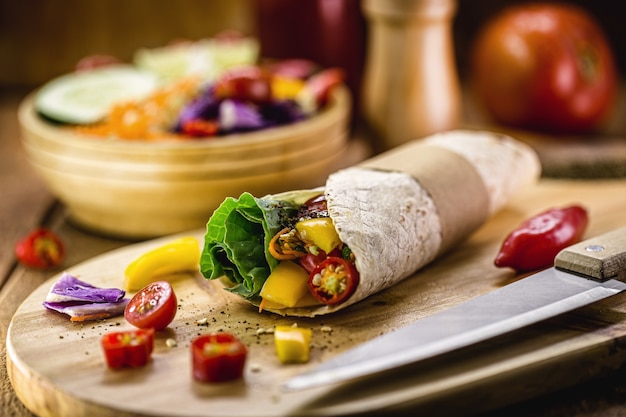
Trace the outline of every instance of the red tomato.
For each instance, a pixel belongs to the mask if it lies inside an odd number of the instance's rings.
[[[140,367],[145,365],[149,360],[153,350],[154,340],[154,329],[147,330],[139,329],[137,330],[113,332],[103,335],[101,339],[101,344],[108,367],[115,369],[127,367]]]
[[[123,63],[120,59],[112,55],[100,54],[90,55],[83,58],[76,63],[75,68],[76,71],[86,71],[107,66],[117,65]]]
[[[44,269],[51,268],[58,266],[62,263],[65,252],[64,246],[60,238],[53,232],[47,229],[39,228],[18,242],[15,247],[15,253],[18,261],[27,266]]]
[[[326,257],[326,253],[320,249],[317,256],[309,252],[304,256],[298,259],[299,264],[306,272],[310,274],[314,270],[317,265],[323,261]]]
[[[317,266],[329,256],[336,257],[342,257],[341,249],[335,248],[328,255],[322,250],[318,248],[318,254],[314,255],[309,252],[304,256],[297,260],[299,264],[306,272],[310,274]]]
[[[311,76],[306,83],[307,88],[311,91],[319,107],[324,106],[327,102],[330,94],[333,89],[334,88],[342,83],[345,79],[345,71],[340,68],[327,68]]]
[[[338,257],[329,256],[315,267],[315,268],[310,274],[308,282],[308,286],[311,293],[317,300],[325,304],[338,304],[346,300],[355,291],[359,281],[359,275],[354,264]]]
[[[215,89],[215,93],[218,98],[224,99],[228,98],[251,102],[260,104],[269,102],[272,98],[271,78],[265,71],[258,67],[242,67],[229,71],[216,82]]]
[[[556,133],[580,133],[591,130],[606,118],[614,103],[617,80],[616,64],[612,51],[603,31],[586,11],[572,5],[524,4],[509,7],[486,24],[476,38],[472,55],[472,81],[477,97],[496,122],[515,127],[534,129]]]
[[[247,347],[232,335],[225,332],[201,335],[192,340],[191,348],[192,360],[192,371],[194,379],[200,382],[220,382],[234,380],[242,377],[247,355]]]
[[[157,331],[164,329],[173,321],[177,311],[177,299],[173,289],[168,281],[157,281],[147,285],[134,295],[126,307],[124,314],[126,320],[131,324],[142,329],[147,329],[152,328]]]

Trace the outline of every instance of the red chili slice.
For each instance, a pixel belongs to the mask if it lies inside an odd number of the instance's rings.
[[[113,369],[132,367],[141,367],[147,364],[152,354],[154,342],[154,329],[136,329],[138,330],[122,331],[108,333],[102,336],[101,340],[101,344],[105,357],[108,366]]]
[[[18,242],[15,247],[15,253],[18,260],[23,264],[30,267],[44,269],[57,267],[61,264],[64,258],[65,250],[62,242],[58,235],[47,229],[43,228],[39,228]]]
[[[308,285],[310,291],[315,298],[321,302],[329,305],[338,304],[346,300],[355,291],[359,281],[359,274],[353,263],[338,257],[329,256],[315,267],[309,276]]]
[[[247,355],[247,350],[246,346],[230,333],[224,332],[212,333],[199,336],[192,340],[191,348],[193,377],[196,381],[203,382],[223,382],[237,379],[242,377]]]
[[[219,131],[219,125],[217,121],[211,120],[194,119],[186,122],[182,125],[182,131],[185,135],[193,137],[208,137],[217,135]]]

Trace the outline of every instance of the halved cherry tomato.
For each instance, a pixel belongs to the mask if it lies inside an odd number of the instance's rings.
[[[315,267],[309,277],[308,285],[311,293],[316,299],[325,304],[338,304],[346,300],[355,290],[359,281],[359,274],[354,265],[350,262],[339,257],[329,256]]]
[[[164,329],[173,321],[177,311],[177,299],[173,289],[170,283],[166,281],[157,281],[147,285],[134,295],[126,307],[124,314],[126,320],[131,324],[137,327],[144,329],[152,328],[157,331]]]
[[[23,264],[30,267],[43,269],[56,267],[62,263],[65,251],[64,246],[58,235],[47,229],[43,228],[39,228],[18,242],[15,248],[15,253],[18,260]]]
[[[150,358],[153,350],[154,340],[154,329],[136,329],[138,330],[121,331],[104,334],[101,339],[101,344],[107,364],[111,368],[115,369],[127,367],[140,367],[146,365]]]
[[[192,340],[191,348],[192,360],[192,371],[194,379],[200,382],[220,382],[234,380],[242,377],[247,355],[247,350],[246,346],[230,333],[224,332],[212,333],[199,336]]]

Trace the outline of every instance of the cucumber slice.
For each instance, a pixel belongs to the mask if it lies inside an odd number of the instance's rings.
[[[224,71],[232,67],[242,65],[251,65],[257,62],[259,55],[259,44],[255,38],[249,37],[230,41],[211,39],[204,39],[184,44],[178,44],[149,49],[145,48],[136,51],[132,62],[139,68],[158,74],[163,80],[172,81],[191,75],[198,76],[206,82],[211,82],[218,78]]]
[[[64,123],[75,124],[89,124],[97,122],[105,118],[110,108],[114,103],[127,100],[139,100],[145,98],[158,87],[158,79],[156,75],[129,65],[117,65],[115,66],[98,68],[89,71],[72,73],[61,76],[52,80],[43,86],[36,94],[34,101],[35,109],[44,116],[50,119]]]

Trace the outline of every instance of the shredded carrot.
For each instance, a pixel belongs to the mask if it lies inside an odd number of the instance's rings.
[[[115,137],[123,139],[143,139],[147,140],[169,138],[176,138],[181,136],[170,132],[170,128],[175,121],[176,116],[186,101],[198,94],[199,90],[199,80],[192,78],[187,78],[168,85],[162,86],[145,99],[140,101],[119,102],[113,105],[109,111],[107,117],[103,122],[88,126],[76,126],[78,132],[94,136]]]
[[[96,313],[87,315],[80,316],[76,316],[70,317],[70,321],[75,322],[81,322],[86,321],[97,320],[111,317],[111,313]]]
[[[280,260],[292,260],[300,258],[306,255],[307,252],[293,248],[286,239],[282,238],[289,233],[293,229],[286,227],[277,233],[271,240],[269,244],[269,249],[270,253],[275,259]],[[297,241],[299,239],[295,237],[291,240]]]
[[[280,243],[280,237],[290,231],[290,227],[286,227],[280,231],[276,234],[273,237],[270,241],[269,245],[269,249],[270,253],[275,259],[280,260],[292,260],[296,257],[292,254],[285,254],[282,249],[282,245]]]
[[[262,299],[261,303],[259,305],[259,309],[258,311],[260,314],[263,310],[266,303],[266,299]]]

